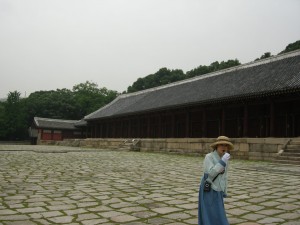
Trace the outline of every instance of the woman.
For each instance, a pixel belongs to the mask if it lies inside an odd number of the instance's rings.
[[[224,136],[219,136],[216,142],[211,145],[214,150],[210,153],[207,154],[204,160],[204,175],[201,181],[199,192],[198,213],[198,225],[229,225],[226,214],[224,206],[223,197],[226,197],[227,191],[227,177],[228,165],[230,157],[229,151],[233,149],[233,145],[230,141],[228,137]]]

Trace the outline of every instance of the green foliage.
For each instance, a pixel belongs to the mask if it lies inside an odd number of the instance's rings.
[[[26,115],[24,111],[24,101],[21,100],[20,96],[20,92],[16,91],[12,92],[9,92],[7,99],[2,106],[0,112],[0,120],[1,126],[0,137],[1,139],[14,140],[18,140],[23,139],[27,136]]]
[[[149,75],[144,78],[138,78],[133,84],[133,85],[128,87],[127,92],[130,93],[155,87],[182,80],[186,78],[183,71],[179,69],[171,70],[170,70],[166,68],[162,68],[154,74]]]
[[[37,116],[40,117],[60,119],[75,119],[79,117],[76,106],[76,104],[73,93],[67,89],[58,89],[55,91],[38,91],[31,94],[29,96],[26,100],[27,104],[27,109],[29,121],[32,121],[33,117]]]
[[[218,61],[212,63],[208,66],[203,65],[205,66],[200,65],[200,66],[196,68],[186,72],[186,77],[189,78],[201,75],[208,73],[213,72],[224,69],[229,68],[231,67],[240,65],[240,64],[239,60],[235,59],[236,60],[231,60],[223,61],[219,63]]]
[[[133,85],[128,87],[127,89],[127,93],[130,93],[147,89],[167,84],[182,80],[193,77],[223,69],[229,68],[235,66],[240,65],[240,62],[236,59],[234,60],[222,61],[220,64],[218,61],[214,62],[209,66],[204,66],[200,65],[200,66],[190,71],[188,71],[185,75],[182,70],[178,69],[172,70],[166,68],[162,68],[157,72],[155,74],[151,74],[143,78],[138,78],[133,84]]]
[[[68,119],[80,120],[86,115],[94,111],[115,99],[119,94],[115,91],[109,90],[104,87],[99,89],[97,84],[88,81],[77,85],[73,86],[73,91],[66,89],[60,89],[49,91],[38,91],[30,94],[28,98],[21,99],[18,91],[10,92],[6,101],[4,102],[0,102],[0,139],[5,140],[17,140],[26,139],[28,136],[28,128],[31,124],[35,116],[47,118]]]
[[[268,58],[272,56],[270,52],[267,52],[263,54],[260,58],[257,58],[253,61],[258,61],[259,60]]]
[[[285,53],[299,49],[300,49],[300,40],[297,41],[293,43],[291,43],[284,49],[286,50],[284,50],[278,54],[282,54]]]
[[[119,95],[116,91],[108,90],[108,89],[104,87],[99,89],[97,84],[87,81],[84,83],[82,83],[74,86],[73,89],[75,104],[77,108],[79,115],[81,115],[81,118],[107,104],[113,100]]]
[[[0,102],[0,139],[4,139],[7,135],[6,126],[5,108],[5,104],[4,102]]]

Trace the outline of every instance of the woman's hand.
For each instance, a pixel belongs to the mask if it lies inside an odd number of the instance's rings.
[[[229,153],[225,153],[222,158],[222,162],[223,160],[226,164],[230,158],[230,154]]]

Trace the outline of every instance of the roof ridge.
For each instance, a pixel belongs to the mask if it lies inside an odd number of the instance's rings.
[[[285,53],[278,55],[273,56],[263,59],[261,59],[257,61],[253,61],[243,64],[236,66],[205,74],[182,80],[174,82],[164,85],[151,88],[131,93],[125,94],[123,94],[117,97],[124,98],[129,97],[141,94],[158,90],[163,89],[174,86],[199,80],[207,78],[224,74],[231,71],[243,69],[256,66],[273,62],[287,58],[288,58],[300,55],[300,50],[296,50],[286,53]]]
[[[47,121],[51,121],[66,122],[71,123],[76,122],[81,120],[72,120],[58,119],[46,118],[38,117],[34,117],[34,119],[38,125],[38,120],[41,119]]]

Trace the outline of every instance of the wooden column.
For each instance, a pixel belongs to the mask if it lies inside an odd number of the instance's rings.
[[[175,136],[175,114],[171,112],[172,123],[171,128],[172,128],[171,131],[171,137],[174,138]]]
[[[105,129],[105,137],[108,138],[109,136],[109,128],[110,124],[108,120],[105,124],[106,124]]]
[[[92,138],[96,137],[94,136],[95,132],[95,125],[92,125],[91,128],[91,138]]]
[[[162,115],[160,114],[158,114],[158,128],[159,126],[158,131],[158,138],[162,138],[162,124],[161,119]]]
[[[120,119],[121,127],[120,126],[121,131],[120,134],[120,138],[124,138],[123,129],[124,124],[123,126],[123,121],[124,120]]]
[[[86,131],[86,138],[90,138],[91,136],[90,137],[91,131],[90,125],[89,127],[87,124]]]
[[[226,117],[225,112],[225,108],[222,108],[222,113],[221,118],[222,116],[221,121],[221,134],[219,135],[225,135],[225,125],[226,127],[225,120],[225,115]]]
[[[94,137],[97,138],[98,137],[99,129],[100,124],[98,123],[96,123],[94,133]]]
[[[206,122],[207,124],[206,119],[206,110],[203,110],[203,115],[202,113],[203,118],[202,131],[202,137],[207,137],[207,133]]]
[[[116,138],[116,126],[117,122],[115,121],[113,122],[112,123],[112,138]]]
[[[188,110],[186,112],[186,126],[185,133],[185,137],[190,137],[190,114]]]
[[[99,126],[99,132],[100,130],[99,138],[104,138],[104,131],[105,133],[104,129],[104,125],[102,122]]]
[[[141,118],[139,117],[137,117],[137,138],[140,138],[141,136],[141,120],[140,122]]]
[[[148,139],[150,136],[150,116],[145,117],[147,118],[147,135],[146,135]]]
[[[244,124],[243,129],[243,137],[247,137],[248,133],[248,106],[246,105],[244,105],[244,117],[243,126]]]
[[[274,137],[275,133],[275,128],[274,130],[275,126],[275,115],[274,104],[271,100],[270,105],[270,137]]]
[[[126,136],[129,138],[131,138],[131,120],[129,117],[127,121],[128,121],[127,125],[128,123],[127,131],[128,135]]]

